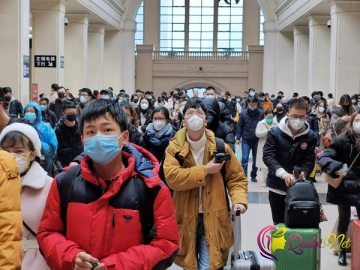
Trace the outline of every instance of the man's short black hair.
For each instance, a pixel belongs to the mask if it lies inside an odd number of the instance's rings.
[[[174,97],[177,101],[178,100],[180,99],[180,95],[176,94],[173,94],[172,98],[174,99]]]
[[[49,99],[45,97],[46,98],[41,98],[40,101],[45,101],[48,105],[49,103]]]
[[[265,96],[266,95],[262,92],[259,92],[258,96],[261,97]]]
[[[4,94],[12,93],[12,89],[9,87],[3,87],[2,90]]]
[[[51,88],[55,90],[56,92],[59,87],[59,85],[55,83],[54,82],[51,86]]]
[[[311,94],[311,97],[315,96],[313,95],[318,95],[318,92],[317,91],[313,91]]]
[[[66,109],[76,109],[76,104],[73,102],[69,101],[65,101],[63,105],[63,111],[64,113]]]
[[[80,94],[81,92],[85,92],[89,95],[87,96],[92,96],[92,91],[88,88],[83,88],[79,90]]]
[[[300,95],[296,92],[294,92],[293,95],[293,97],[298,97]]]
[[[146,95],[151,95],[151,92],[150,91],[146,91],[145,94]]]
[[[281,91],[280,92],[279,90],[278,95],[280,94],[283,95],[285,94]]]
[[[247,103],[254,102],[259,102],[259,98],[258,95],[255,94],[254,96],[248,96],[247,99]]]
[[[289,104],[289,110],[294,107],[294,108],[301,109],[305,109],[307,111],[309,106],[307,101],[303,98],[301,97],[297,97],[299,98],[295,98],[291,99],[290,103]]]
[[[321,97],[323,97],[323,92],[322,91],[318,91],[318,95]]]
[[[123,132],[127,130],[127,126],[128,120],[126,114],[118,103],[115,103],[110,100],[106,99],[95,99],[90,102],[88,106],[83,109],[79,122],[80,132],[83,134],[84,123],[86,122],[93,121],[101,117],[106,118],[109,114],[119,126],[121,131]]]
[[[186,111],[189,109],[194,108],[192,109],[197,109],[201,108],[205,113],[206,114],[207,114],[207,110],[204,104],[199,100],[189,100],[185,105],[183,112],[183,115],[185,115]]]
[[[208,86],[206,89],[206,91],[210,90],[214,90],[215,94],[216,92],[216,91],[215,87],[211,86]]]
[[[333,98],[333,94],[331,93],[329,93],[328,96],[328,98]]]

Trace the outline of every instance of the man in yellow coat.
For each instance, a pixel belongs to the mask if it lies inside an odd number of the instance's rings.
[[[230,159],[221,163],[214,163],[214,156],[217,150],[216,141],[213,132],[205,128],[206,124],[206,109],[203,104],[196,101],[188,101],[184,109],[184,128],[177,132],[166,150],[166,156],[163,167],[166,181],[170,188],[174,190],[173,197],[175,212],[180,234],[180,248],[175,260],[176,264],[188,270],[207,269],[220,269],[226,264],[229,250],[233,243],[233,236],[230,210],[227,204],[225,185],[231,198],[233,211],[240,210],[244,214],[247,208],[247,191],[248,181],[241,166],[231,148],[225,144],[225,152],[230,154]],[[221,170],[225,166],[225,178],[223,181]]]

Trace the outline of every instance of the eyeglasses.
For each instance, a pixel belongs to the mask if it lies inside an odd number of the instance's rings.
[[[307,118],[307,116],[301,116],[293,115],[289,115],[290,118],[295,119],[306,120]]]
[[[188,110],[187,112],[186,110],[185,116],[190,116],[188,117],[195,115],[195,114],[203,118],[205,118],[206,117],[205,112],[204,112],[201,110]]]
[[[164,121],[167,119],[165,118],[153,118],[153,121]]]

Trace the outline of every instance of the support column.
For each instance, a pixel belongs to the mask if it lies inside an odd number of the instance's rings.
[[[33,32],[32,53],[35,57],[36,55],[49,56],[56,56],[55,68],[53,61],[46,59],[32,59],[33,63],[32,65],[33,69],[32,80],[33,83],[38,83],[38,87],[41,92],[49,93],[51,88],[50,87],[52,83],[57,83],[60,85],[64,85],[64,68],[61,66],[61,62],[64,57],[64,27],[65,1],[62,0],[58,1],[32,1],[31,6],[33,17]]]
[[[359,93],[360,89],[360,35],[358,35],[360,27],[360,1],[334,1],[330,3],[331,7],[331,38],[330,61],[330,93],[333,93],[336,100],[337,100],[344,94],[350,94]]]
[[[152,65],[152,61],[153,45],[137,45],[137,59],[136,63],[137,67],[136,70],[137,74],[136,79],[136,87],[140,89],[148,91],[152,91],[153,81],[152,69],[153,69]]]
[[[105,32],[104,25],[98,24],[89,24],[88,41],[88,74],[91,76],[88,76],[88,85],[90,89],[95,90],[100,90],[107,87],[104,84],[104,38]]]
[[[65,76],[65,86],[71,90],[73,94],[77,94],[77,91],[81,88],[88,86],[88,16],[83,14],[67,14],[66,17],[68,20],[68,26],[65,27],[65,55],[66,59]],[[78,74],[75,77],[74,74]]]
[[[268,93],[270,94],[275,93],[276,89],[276,54],[277,38],[277,34],[275,26],[275,22],[271,21],[264,21],[264,36],[265,40],[264,45],[264,52],[263,59],[264,57],[263,66],[263,83],[262,88],[264,93]]]
[[[144,32],[143,44],[146,45],[155,45],[155,50],[160,50],[159,44],[160,38],[160,1],[158,0],[156,1],[144,1],[144,21],[143,25],[144,29],[143,28]]]
[[[294,91],[293,89],[294,85],[294,72],[293,74],[294,68],[294,39],[293,32],[278,32],[276,38],[276,88],[269,93],[274,93],[279,91],[283,91],[286,97],[290,97]]]
[[[327,27],[327,23],[331,16],[310,16],[309,19],[309,95],[314,91],[322,91],[325,97],[326,97],[329,92],[330,52],[330,40],[331,30]]]
[[[121,60],[122,66],[122,88],[126,90],[126,92],[131,94],[135,92],[135,47],[134,49],[135,44],[134,37],[136,30],[136,22],[132,20],[126,20],[124,24],[124,28],[122,34],[122,62]],[[139,75],[142,76],[142,74]],[[150,87],[152,86],[147,86]]]
[[[248,73],[249,75],[248,80],[248,84],[247,88],[252,88],[256,89],[257,92],[261,92],[264,90],[262,89],[263,83],[262,83],[264,55],[263,54],[263,46],[255,45],[254,45],[246,47],[249,54],[248,69]]]
[[[14,97],[26,104],[29,100],[29,86],[30,82],[29,75],[30,70],[29,41],[29,30],[30,8],[29,0],[2,0],[0,3],[0,40],[1,44],[0,55],[0,78],[1,86],[8,86],[12,88]]]
[[[122,35],[121,31],[105,31],[105,39],[104,46],[105,56],[104,67],[105,73],[104,77],[105,87],[109,87],[109,86],[113,87],[115,93],[119,93],[118,92],[122,87],[122,81],[121,83],[122,75],[121,77],[122,71],[122,61],[121,57],[122,47]]]
[[[309,64],[309,26],[295,26],[293,31],[294,37],[294,83],[293,92],[297,92],[301,96],[308,95],[308,85],[309,85],[308,81],[309,71],[308,72]]]
[[[244,0],[243,5],[243,50],[249,45],[258,45],[259,43],[260,20],[260,8],[258,3],[254,0]]]

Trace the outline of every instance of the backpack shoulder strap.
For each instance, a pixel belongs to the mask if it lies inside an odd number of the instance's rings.
[[[144,244],[148,244],[152,241],[156,234],[156,229],[154,226],[154,212],[153,207],[155,199],[160,190],[164,184],[164,182],[160,185],[153,188],[148,188],[144,182],[139,176],[134,178],[135,183],[135,187],[137,192],[137,201],[139,208],[140,220],[142,227],[143,234]]]
[[[228,209],[230,212],[230,204],[228,195],[227,190],[227,181],[225,177],[226,173],[225,171],[225,167],[224,165],[221,169],[221,173],[223,181],[225,193],[226,202],[227,202]],[[216,143],[216,149],[217,153],[225,153],[225,143],[223,139],[215,137]]]
[[[76,179],[79,174],[81,170],[81,169],[80,165],[79,165],[71,167],[68,171],[65,171],[57,175],[56,178],[57,183],[59,192],[60,200],[61,214],[64,225],[64,230],[66,233],[66,224],[67,210],[71,192]]]

